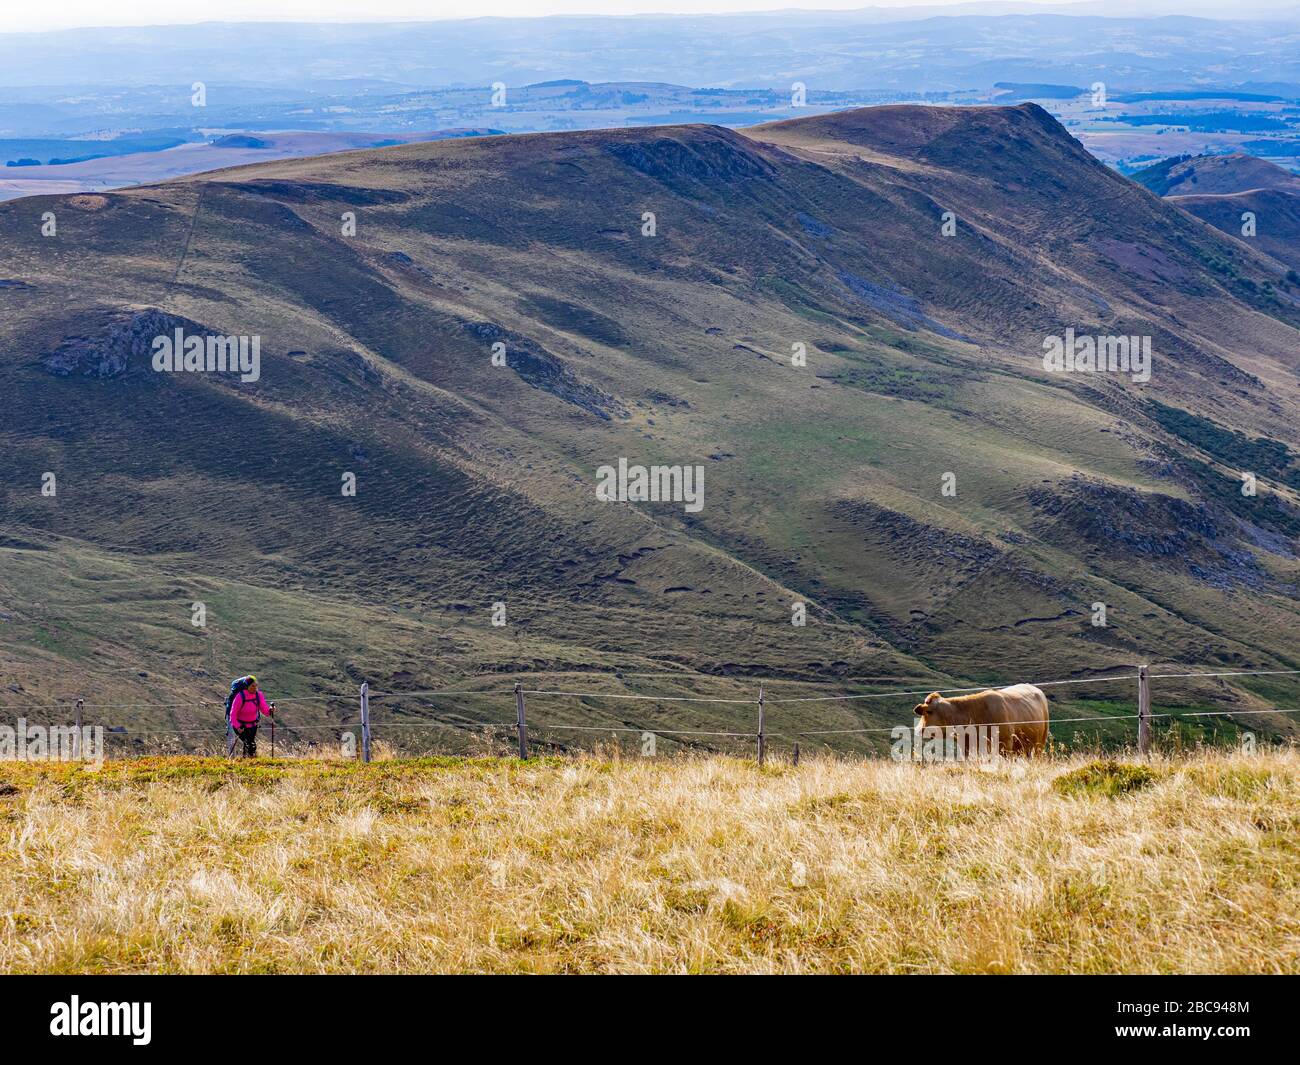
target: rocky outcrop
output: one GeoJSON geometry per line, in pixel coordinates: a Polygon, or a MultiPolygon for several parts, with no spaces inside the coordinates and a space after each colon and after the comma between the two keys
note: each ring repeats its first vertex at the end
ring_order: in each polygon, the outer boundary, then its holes
{"type": "Polygon", "coordinates": [[[1262,587],[1271,580],[1254,555],[1238,538],[1238,523],[1205,502],[1193,502],[1156,492],[1145,492],[1076,476],[1058,487],[1036,489],[1029,494],[1029,502],[1051,523],[1052,531],[1039,533],[1047,541],[1069,538],[1068,550],[1083,555],[1100,551],[1111,557],[1149,561],[1165,569],[1182,570],[1200,581],[1224,589],[1235,586],[1262,587]]]}
{"type": "Polygon", "coordinates": [[[951,339],[968,340],[965,336],[951,329],[924,313],[919,302],[915,297],[884,285],[877,284],[846,271],[840,271],[837,277],[858,299],[900,326],[912,331],[922,328],[951,339]]]}
{"type": "Polygon", "coordinates": [[[533,342],[510,333],[495,324],[486,322],[472,322],[463,324],[468,332],[488,344],[503,342],[506,346],[506,366],[532,387],[545,391],[604,420],[610,420],[612,416],[626,417],[628,412],[616,398],[601,390],[580,380],[563,361],[533,342]]]}
{"type": "Polygon", "coordinates": [[[46,371],[56,376],[82,376],[108,380],[148,368],[155,337],[172,333],[177,327],[189,332],[205,332],[204,328],[191,320],[154,309],[112,312],[98,318],[88,332],[65,337],[55,349],[41,356],[41,364],[46,371]]]}
{"type": "Polygon", "coordinates": [[[709,130],[679,139],[667,136],[650,139],[642,137],[634,141],[620,140],[605,144],[603,149],[624,164],[671,188],[703,184],[723,191],[740,180],[772,180],[776,169],[756,151],[752,144],[729,131],[709,130]]]}

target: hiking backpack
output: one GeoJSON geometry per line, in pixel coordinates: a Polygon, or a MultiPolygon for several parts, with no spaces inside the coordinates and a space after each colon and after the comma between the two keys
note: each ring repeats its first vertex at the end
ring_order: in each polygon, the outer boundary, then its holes
{"type": "Polygon", "coordinates": [[[245,690],[251,677],[245,676],[235,680],[231,683],[229,692],[225,700],[225,717],[227,724],[229,724],[232,706],[234,700],[237,695],[245,690]]]}

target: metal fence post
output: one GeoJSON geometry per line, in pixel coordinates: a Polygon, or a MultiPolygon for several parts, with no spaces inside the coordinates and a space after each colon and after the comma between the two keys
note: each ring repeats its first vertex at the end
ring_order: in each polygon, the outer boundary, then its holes
{"type": "Polygon", "coordinates": [[[528,752],[525,707],[525,701],[521,683],[517,681],[514,686],[514,691],[516,702],[519,759],[524,760],[528,759],[528,752]]]}
{"type": "Polygon", "coordinates": [[[758,763],[760,767],[764,766],[766,753],[764,711],[765,709],[763,688],[760,683],[758,699],[758,732],[757,737],[758,745],[757,749],[758,763]]]}
{"type": "Polygon", "coordinates": [[[76,701],[75,716],[75,730],[73,740],[73,756],[77,759],[81,758],[82,742],[83,714],[84,700],[80,698],[76,701]]]}
{"type": "Polygon", "coordinates": [[[1151,737],[1151,713],[1148,665],[1141,665],[1138,669],[1138,680],[1139,684],[1138,699],[1138,744],[1139,754],[1144,756],[1149,754],[1151,737]]]}
{"type": "Polygon", "coordinates": [[[371,740],[369,694],[368,682],[363,682],[360,689],[360,702],[362,733],[362,752],[363,762],[369,763],[371,759],[371,740]]]}

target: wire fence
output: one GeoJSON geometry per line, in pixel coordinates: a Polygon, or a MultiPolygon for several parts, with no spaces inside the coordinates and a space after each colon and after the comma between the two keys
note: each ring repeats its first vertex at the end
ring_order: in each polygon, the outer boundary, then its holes
{"type": "MultiPolygon", "coordinates": [[[[811,705],[925,697],[934,692],[947,698],[992,690],[990,685],[915,688],[870,692],[842,692],[812,695],[769,695],[771,684],[812,682],[750,679],[758,685],[757,697],[638,693],[523,686],[522,680],[511,687],[370,691],[367,683],[352,691],[323,692],[277,699],[277,707],[343,703],[360,708],[358,716],[349,708],[340,721],[291,723],[281,717],[276,721],[289,743],[321,733],[355,740],[360,729],[361,757],[370,761],[371,742],[376,733],[395,738],[423,730],[513,733],[521,758],[529,755],[529,733],[593,734],[662,736],[687,745],[714,740],[739,740],[756,745],[759,763],[763,763],[771,739],[792,743],[796,761],[801,743],[811,742],[829,746],[831,739],[893,734],[916,724],[914,715],[887,725],[767,729],[770,708],[798,708],[811,705]],[[748,727],[677,727],[671,722],[634,723],[620,720],[604,723],[528,719],[527,704],[556,700],[653,702],[657,704],[705,704],[727,708],[726,716],[739,717],[738,707],[749,707],[748,727]],[[486,721],[463,715],[413,721],[371,719],[370,702],[449,698],[512,699],[516,709],[514,720],[486,721]]],[[[1039,689],[1136,681],[1138,711],[1015,721],[1015,725],[1080,725],[1101,728],[1114,723],[1138,721],[1138,749],[1145,754],[1149,746],[1149,727],[1153,720],[1192,721],[1217,717],[1235,724],[1235,718],[1299,713],[1300,706],[1236,709],[1153,711],[1150,706],[1150,680],[1225,680],[1229,678],[1300,676],[1300,669],[1153,672],[1143,665],[1135,671],[1031,682],[1039,689]]],[[[83,728],[87,715],[101,719],[103,711],[156,711],[199,710],[218,714],[225,700],[172,702],[24,702],[0,704],[0,710],[76,712],[76,728],[83,728]]],[[[229,724],[204,727],[143,727],[105,726],[104,737],[116,741],[156,736],[225,738],[226,753],[233,753],[235,736],[229,724]]]]}

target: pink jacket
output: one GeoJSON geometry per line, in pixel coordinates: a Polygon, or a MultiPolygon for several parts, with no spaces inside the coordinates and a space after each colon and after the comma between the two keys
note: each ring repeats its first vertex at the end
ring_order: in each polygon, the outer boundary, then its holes
{"type": "Polygon", "coordinates": [[[256,724],[262,715],[268,715],[270,711],[269,704],[264,693],[259,689],[255,694],[246,690],[238,693],[233,700],[231,707],[231,721],[236,729],[256,724]]]}

